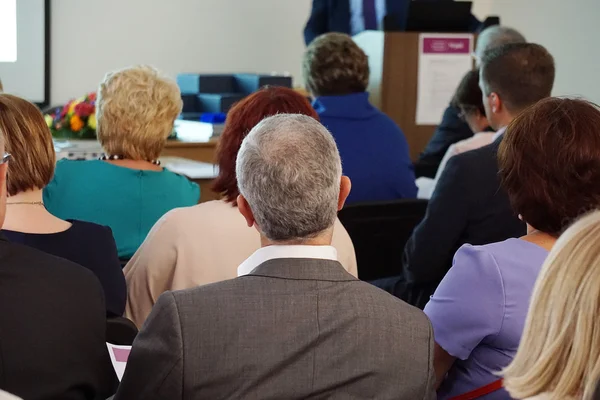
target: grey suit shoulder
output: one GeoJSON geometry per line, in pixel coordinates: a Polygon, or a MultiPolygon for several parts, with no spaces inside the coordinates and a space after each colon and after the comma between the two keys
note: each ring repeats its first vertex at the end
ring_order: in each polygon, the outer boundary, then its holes
{"type": "Polygon", "coordinates": [[[228,399],[304,399],[308,398],[349,399],[434,399],[433,342],[431,327],[426,316],[419,310],[367,283],[359,281],[346,272],[340,264],[334,261],[310,259],[276,259],[261,264],[249,275],[231,280],[167,294],[174,306],[162,308],[176,310],[181,331],[182,361],[181,372],[184,376],[176,381],[184,383],[185,398],[228,399]]]}

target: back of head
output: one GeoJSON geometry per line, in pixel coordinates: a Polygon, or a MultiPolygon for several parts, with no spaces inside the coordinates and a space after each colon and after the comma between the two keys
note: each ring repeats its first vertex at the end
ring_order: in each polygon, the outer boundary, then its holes
{"type": "Polygon", "coordinates": [[[239,194],[235,168],[237,155],[243,140],[254,126],[267,117],[282,113],[300,114],[310,116],[318,121],[318,115],[307,99],[295,90],[283,87],[266,87],[249,95],[234,105],[228,112],[225,126],[220,138],[216,157],[219,168],[219,174],[213,185],[213,190],[223,195],[225,200],[235,205],[239,194]]]}
{"type": "Polygon", "coordinates": [[[7,176],[8,195],[13,195],[30,190],[42,189],[49,183],[53,176],[55,167],[55,153],[51,133],[41,112],[35,105],[21,98],[7,94],[0,94],[0,132],[4,138],[5,151],[12,155],[7,176]]]}
{"type": "Polygon", "coordinates": [[[316,96],[339,96],[362,92],[366,91],[369,81],[369,70],[368,57],[360,47],[348,35],[340,33],[327,33],[316,38],[308,47],[304,55],[303,64],[304,81],[309,92],[316,96]]]}
{"type": "Polygon", "coordinates": [[[482,98],[482,93],[479,84],[479,70],[471,70],[463,77],[458,87],[452,100],[452,105],[459,108],[463,111],[468,112],[469,110],[478,111],[483,115],[485,115],[485,110],[482,98]]]}
{"type": "Polygon", "coordinates": [[[515,29],[502,26],[496,25],[487,28],[481,32],[477,38],[477,42],[475,52],[477,59],[481,59],[486,51],[506,44],[517,43],[526,43],[525,37],[515,29]]]}
{"type": "Polygon", "coordinates": [[[553,57],[543,46],[531,43],[513,43],[490,49],[484,55],[481,61],[480,72],[480,83],[483,93],[486,97],[495,92],[502,101],[507,110],[514,115],[540,100],[551,95],[555,77],[555,66],[553,57]]]}
{"type": "Polygon", "coordinates": [[[522,399],[550,391],[555,399],[577,398],[591,400],[600,379],[600,327],[597,323],[597,316],[600,311],[600,220],[600,212],[596,212],[583,218],[566,231],[554,246],[543,266],[534,289],[523,336],[515,359],[505,371],[505,385],[512,397],[522,399]]]}
{"type": "Polygon", "coordinates": [[[300,242],[314,238],[333,227],[337,214],[338,197],[340,192],[341,170],[340,157],[333,137],[319,122],[309,116],[289,114],[280,114],[265,119],[254,128],[245,139],[238,153],[236,171],[240,192],[248,202],[260,231],[268,239],[273,242],[300,242]]]}
{"type": "Polygon", "coordinates": [[[600,108],[588,101],[573,99],[549,98],[539,102],[519,115],[508,127],[499,148],[499,173],[502,185],[508,194],[514,211],[522,216],[523,220],[538,230],[557,237],[576,219],[583,213],[600,207],[600,108]]]}
{"type": "Polygon", "coordinates": [[[105,151],[109,155],[116,155],[135,160],[153,160],[159,157],[168,136],[172,133],[174,121],[182,110],[182,101],[179,89],[174,80],[164,77],[156,69],[146,66],[139,66],[108,73],[99,86],[96,104],[97,126],[97,136],[105,151]]]}

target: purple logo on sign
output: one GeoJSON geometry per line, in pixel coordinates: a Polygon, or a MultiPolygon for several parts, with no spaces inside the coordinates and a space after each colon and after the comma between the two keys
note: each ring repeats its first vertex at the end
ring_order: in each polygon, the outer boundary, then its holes
{"type": "Polygon", "coordinates": [[[423,43],[423,53],[428,54],[470,54],[470,38],[442,38],[424,38],[423,43]]]}

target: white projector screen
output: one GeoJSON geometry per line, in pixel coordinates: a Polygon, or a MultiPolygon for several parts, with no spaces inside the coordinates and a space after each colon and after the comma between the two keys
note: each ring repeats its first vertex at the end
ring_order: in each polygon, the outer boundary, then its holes
{"type": "Polygon", "coordinates": [[[43,107],[48,105],[49,99],[49,0],[0,0],[0,79],[3,84],[5,92],[20,96],[43,107]]]}

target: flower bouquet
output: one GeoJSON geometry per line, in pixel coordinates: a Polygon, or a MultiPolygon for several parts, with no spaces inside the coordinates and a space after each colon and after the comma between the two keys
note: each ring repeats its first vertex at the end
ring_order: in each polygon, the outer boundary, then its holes
{"type": "MultiPolygon", "coordinates": [[[[51,131],[53,137],[57,139],[96,139],[96,127],[97,123],[95,111],[96,93],[92,92],[83,97],[69,102],[64,107],[59,107],[52,112],[45,115],[46,122],[51,131]]],[[[168,139],[177,139],[177,134],[175,128],[168,139]]]]}
{"type": "Polygon", "coordinates": [[[55,111],[45,115],[46,122],[54,138],[85,139],[96,139],[96,122],[95,109],[96,93],[90,93],[85,96],[76,100],[72,100],[62,107],[57,108],[55,111]]]}

